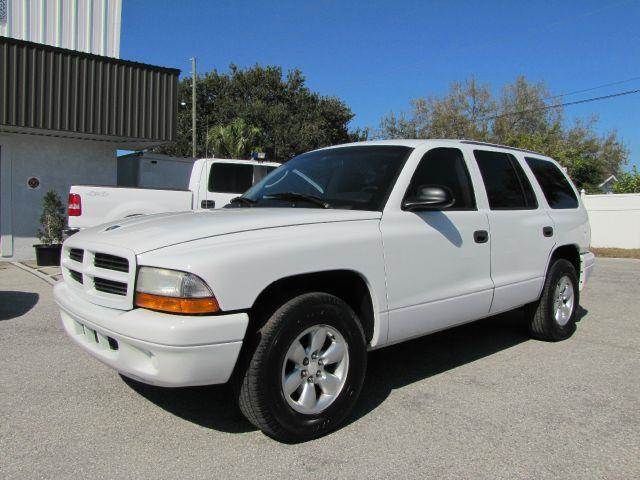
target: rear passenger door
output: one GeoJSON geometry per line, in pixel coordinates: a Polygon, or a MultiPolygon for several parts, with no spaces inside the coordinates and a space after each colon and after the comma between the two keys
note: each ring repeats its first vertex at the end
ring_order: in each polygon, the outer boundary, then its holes
{"type": "Polygon", "coordinates": [[[491,314],[512,309],[535,300],[540,293],[544,279],[548,258],[554,244],[552,220],[544,209],[540,206],[528,177],[515,155],[502,151],[487,149],[475,149],[473,153],[484,184],[489,208],[486,212],[489,220],[491,244],[491,277],[495,285],[494,296],[491,307],[491,314]]]}
{"type": "Polygon", "coordinates": [[[587,213],[579,200],[580,196],[574,186],[565,173],[561,171],[559,165],[549,159],[542,159],[526,155],[525,160],[535,177],[542,191],[549,209],[547,211],[553,220],[555,229],[554,236],[557,245],[566,245],[578,243],[584,249],[588,248],[590,234],[587,213]]]}

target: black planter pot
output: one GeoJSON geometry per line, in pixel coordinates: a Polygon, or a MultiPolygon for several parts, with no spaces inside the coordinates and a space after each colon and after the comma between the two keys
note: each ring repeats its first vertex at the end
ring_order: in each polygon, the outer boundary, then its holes
{"type": "Polygon", "coordinates": [[[59,266],[60,262],[62,245],[61,244],[53,245],[48,245],[40,244],[38,245],[34,245],[36,252],[36,260],[38,266],[59,266]]]}

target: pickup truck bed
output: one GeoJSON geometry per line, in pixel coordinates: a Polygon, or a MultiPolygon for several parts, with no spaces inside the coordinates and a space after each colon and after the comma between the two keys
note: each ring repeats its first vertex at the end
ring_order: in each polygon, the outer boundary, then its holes
{"type": "Polygon", "coordinates": [[[102,223],[138,215],[142,212],[148,214],[191,210],[193,206],[193,192],[189,190],[169,189],[134,188],[111,186],[85,185],[71,186],[70,195],[70,201],[73,195],[80,195],[82,215],[76,216],[69,216],[69,229],[76,229],[88,228],[95,225],[98,217],[102,223]]]}
{"type": "Polygon", "coordinates": [[[252,160],[224,159],[215,158],[196,160],[193,165],[187,189],[182,190],[169,188],[161,189],[154,188],[89,185],[75,185],[71,187],[69,195],[69,217],[67,234],[112,221],[134,216],[170,212],[197,210],[207,210],[224,207],[233,198],[239,195],[264,178],[280,164],[276,163],[252,160]]]}

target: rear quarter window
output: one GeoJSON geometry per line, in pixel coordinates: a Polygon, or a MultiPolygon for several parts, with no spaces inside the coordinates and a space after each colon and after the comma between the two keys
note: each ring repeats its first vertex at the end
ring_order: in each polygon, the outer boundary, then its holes
{"type": "Polygon", "coordinates": [[[525,157],[526,162],[531,169],[542,190],[551,209],[570,209],[578,207],[578,200],[574,190],[565,176],[555,164],[549,161],[530,157],[525,157]]]}

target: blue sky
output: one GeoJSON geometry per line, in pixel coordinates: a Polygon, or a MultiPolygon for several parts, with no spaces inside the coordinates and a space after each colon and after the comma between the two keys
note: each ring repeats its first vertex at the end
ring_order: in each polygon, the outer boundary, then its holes
{"type": "MultiPolygon", "coordinates": [[[[330,0],[264,1],[124,0],[122,15],[121,58],[179,68],[186,74],[190,70],[189,57],[196,55],[201,73],[215,68],[224,72],[232,62],[242,66],[275,64],[287,69],[299,67],[306,77],[309,87],[323,94],[334,95],[346,101],[356,115],[351,125],[377,127],[381,117],[389,112],[408,110],[410,97],[444,94],[449,83],[473,76],[496,89],[523,73],[532,81],[544,80],[555,95],[640,76],[640,0],[530,1],[412,1],[374,0],[364,1],[330,0]]],[[[599,115],[599,131],[617,130],[631,151],[631,162],[640,165],[640,94],[566,108],[567,117],[599,115]]],[[[639,80],[563,98],[568,101],[640,88],[639,80]]]]}

